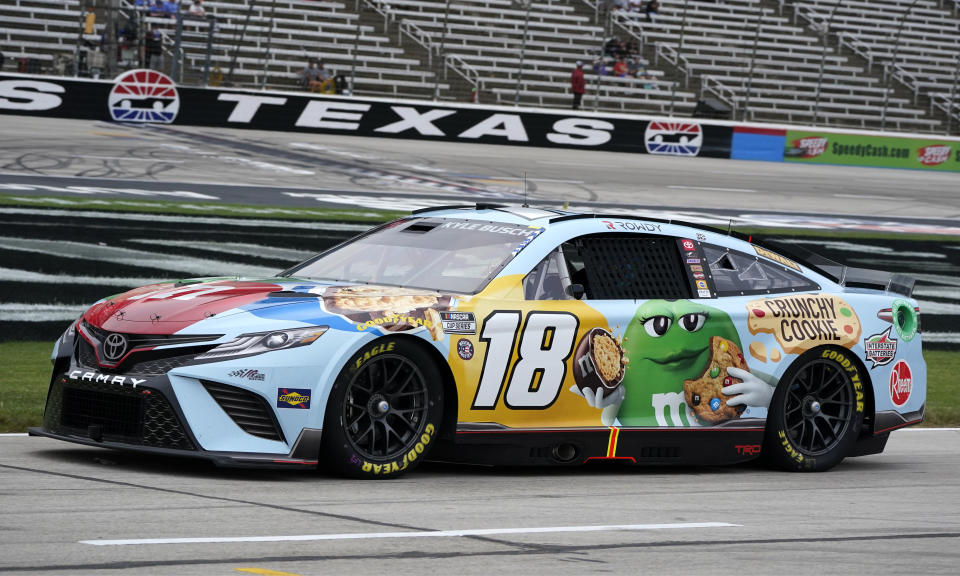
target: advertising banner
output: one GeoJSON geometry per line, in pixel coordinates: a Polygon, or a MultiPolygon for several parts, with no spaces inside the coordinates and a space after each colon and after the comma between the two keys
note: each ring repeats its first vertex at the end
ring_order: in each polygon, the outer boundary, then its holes
{"type": "Polygon", "coordinates": [[[787,130],[783,161],[797,163],[810,163],[953,171],[960,171],[960,142],[949,140],[878,136],[810,131],[787,130]]]}
{"type": "Polygon", "coordinates": [[[163,74],[150,70],[135,70],[121,74],[114,82],[0,73],[0,113],[93,120],[354,135],[390,138],[587,149],[658,155],[730,158],[732,128],[686,119],[656,119],[633,116],[580,113],[572,111],[528,111],[524,109],[475,105],[353,98],[283,92],[181,87],[163,74]]]}

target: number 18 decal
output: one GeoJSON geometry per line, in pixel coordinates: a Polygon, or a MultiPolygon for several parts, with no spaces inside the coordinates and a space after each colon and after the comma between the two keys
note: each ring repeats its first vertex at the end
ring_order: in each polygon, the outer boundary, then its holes
{"type": "Polygon", "coordinates": [[[529,312],[521,333],[520,329],[521,311],[495,311],[485,318],[480,340],[487,344],[482,373],[471,409],[495,409],[505,383],[504,403],[510,409],[543,409],[553,404],[559,395],[566,375],[567,361],[572,353],[579,322],[573,314],[562,312],[529,312]],[[519,332],[521,338],[517,347],[517,358],[511,368],[510,363],[519,332]]]}

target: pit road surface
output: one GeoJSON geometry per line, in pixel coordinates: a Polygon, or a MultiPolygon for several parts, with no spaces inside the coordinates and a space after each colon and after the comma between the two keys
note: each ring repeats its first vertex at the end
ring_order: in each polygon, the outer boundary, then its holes
{"type": "Polygon", "coordinates": [[[0,541],[0,574],[114,574],[237,575],[243,569],[308,576],[332,574],[699,574],[955,574],[960,561],[960,454],[956,449],[960,430],[911,430],[893,432],[885,454],[849,459],[828,474],[780,473],[752,466],[671,468],[585,467],[570,469],[532,468],[488,468],[430,464],[394,481],[349,481],[307,472],[219,470],[200,462],[144,457],[22,436],[0,437],[0,485],[3,537],[0,541]],[[180,543],[149,543],[143,539],[190,539],[180,543]],[[266,541],[236,541],[246,536],[266,541]]]}

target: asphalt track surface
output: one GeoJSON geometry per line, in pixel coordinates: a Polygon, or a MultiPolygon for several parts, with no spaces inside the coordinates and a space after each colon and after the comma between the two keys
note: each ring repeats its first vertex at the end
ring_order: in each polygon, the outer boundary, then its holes
{"type": "Polygon", "coordinates": [[[909,221],[933,221],[956,227],[960,214],[960,177],[955,173],[753,162],[555,149],[368,138],[348,136],[162,126],[127,126],[100,122],[0,116],[0,191],[27,194],[205,199],[225,202],[298,206],[339,203],[356,206],[401,208],[427,205],[421,199],[465,202],[523,198],[525,175],[530,202],[595,210],[627,207],[679,211],[695,210],[732,217],[759,213],[813,214],[835,218],[853,217],[877,219],[896,225],[909,221]]]}
{"type": "Polygon", "coordinates": [[[349,481],[307,472],[221,470],[195,461],[154,459],[23,436],[0,438],[0,574],[162,574],[166,575],[293,574],[305,576],[343,574],[654,574],[871,574],[956,574],[960,558],[960,453],[956,449],[960,430],[910,430],[894,432],[884,454],[847,460],[828,474],[775,473],[756,466],[670,468],[605,466],[572,468],[491,468],[430,464],[393,481],[349,481]]]}
{"type": "MultiPolygon", "coordinates": [[[[612,573],[617,574],[956,574],[960,559],[960,431],[895,431],[885,454],[849,460],[826,474],[784,474],[752,466],[671,468],[588,467],[572,469],[486,468],[430,464],[398,480],[383,482],[346,481],[316,473],[220,470],[194,461],[155,459],[20,436],[0,437],[0,574],[552,574],[612,573]]],[[[880,220],[894,228],[905,223],[956,227],[960,211],[958,175],[874,169],[818,167],[487,146],[183,128],[148,128],[0,116],[0,190],[9,193],[90,197],[188,199],[293,206],[350,204],[359,207],[414,207],[427,202],[519,198],[526,172],[531,201],[589,207],[644,206],[722,214],[806,214],[880,220]]]]}

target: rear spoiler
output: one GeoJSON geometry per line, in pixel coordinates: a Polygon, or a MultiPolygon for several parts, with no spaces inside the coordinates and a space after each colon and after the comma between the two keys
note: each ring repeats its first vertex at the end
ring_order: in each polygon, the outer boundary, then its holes
{"type": "Polygon", "coordinates": [[[906,275],[859,268],[844,267],[838,283],[846,287],[876,289],[905,296],[911,298],[914,287],[915,279],[906,275]]]}
{"type": "Polygon", "coordinates": [[[915,283],[915,279],[907,275],[860,268],[854,268],[835,262],[807,249],[775,239],[768,239],[761,244],[754,238],[753,243],[766,247],[795,260],[806,267],[831,279],[842,286],[849,288],[863,288],[881,290],[911,298],[915,283]]]}

